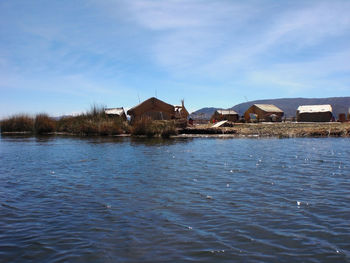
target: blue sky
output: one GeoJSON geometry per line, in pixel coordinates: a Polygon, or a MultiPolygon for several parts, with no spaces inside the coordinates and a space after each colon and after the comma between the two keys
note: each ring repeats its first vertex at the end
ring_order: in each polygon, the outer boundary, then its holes
{"type": "Polygon", "coordinates": [[[289,97],[350,96],[350,1],[294,0],[287,1],[259,0],[238,1],[230,0],[164,0],[160,1],[142,0],[87,0],[33,1],[5,0],[0,2],[0,118],[13,114],[25,112],[30,113],[46,112],[54,116],[80,112],[88,109],[93,103],[113,107],[131,107],[143,100],[155,95],[171,104],[179,104],[181,99],[185,99],[185,104],[190,111],[209,106],[227,108],[247,100],[289,97]]]}

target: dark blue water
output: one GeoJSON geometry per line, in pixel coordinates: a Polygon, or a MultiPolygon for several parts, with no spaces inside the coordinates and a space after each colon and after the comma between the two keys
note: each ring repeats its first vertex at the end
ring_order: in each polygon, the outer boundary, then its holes
{"type": "Polygon", "coordinates": [[[0,262],[350,262],[350,139],[333,138],[317,139],[189,139],[157,140],[97,138],[25,138],[1,137],[0,142],[0,262]]]}

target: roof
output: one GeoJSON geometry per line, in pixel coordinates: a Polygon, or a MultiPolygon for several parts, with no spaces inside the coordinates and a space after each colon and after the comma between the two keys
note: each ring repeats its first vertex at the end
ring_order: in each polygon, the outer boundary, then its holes
{"type": "Polygon", "coordinates": [[[266,112],[284,112],[281,109],[276,106],[272,104],[254,104],[254,106],[255,106],[266,112]]]}
{"type": "Polygon", "coordinates": [[[128,116],[129,115],[142,114],[143,112],[155,109],[161,110],[163,111],[174,112],[174,106],[169,104],[154,97],[152,97],[148,99],[133,107],[127,111],[128,116]]]}
{"type": "Polygon", "coordinates": [[[104,112],[106,113],[104,114],[113,115],[120,115],[124,114],[124,110],[122,106],[121,108],[106,108],[104,112]]]}
{"type": "Polygon", "coordinates": [[[238,115],[238,113],[233,110],[226,110],[220,109],[215,111],[222,115],[238,115]]]}
{"type": "Polygon", "coordinates": [[[307,105],[299,106],[297,110],[300,113],[306,113],[323,112],[332,112],[332,108],[331,105],[327,104],[323,105],[307,105]]]}

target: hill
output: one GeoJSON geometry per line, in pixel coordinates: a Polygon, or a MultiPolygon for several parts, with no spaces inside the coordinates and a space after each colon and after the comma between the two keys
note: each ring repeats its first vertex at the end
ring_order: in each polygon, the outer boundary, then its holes
{"type": "MultiPolygon", "coordinates": [[[[337,119],[339,113],[347,113],[350,107],[350,97],[332,97],[330,98],[290,98],[272,99],[256,100],[238,104],[230,108],[236,111],[242,116],[249,107],[254,104],[273,104],[275,105],[284,111],[286,117],[295,117],[298,106],[303,105],[311,105],[328,104],[332,105],[334,115],[337,119]]],[[[208,120],[217,108],[212,107],[210,108],[204,108],[192,113],[191,116],[197,117],[198,116],[205,116],[208,120]]]]}
{"type": "Polygon", "coordinates": [[[206,107],[191,113],[190,116],[193,119],[200,120],[198,119],[208,120],[217,109],[219,109],[220,108],[210,107],[206,107]]]}

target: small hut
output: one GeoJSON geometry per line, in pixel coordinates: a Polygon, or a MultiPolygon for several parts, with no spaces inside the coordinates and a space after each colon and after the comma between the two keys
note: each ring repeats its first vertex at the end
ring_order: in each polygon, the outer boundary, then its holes
{"type": "Polygon", "coordinates": [[[131,121],[139,120],[146,117],[151,119],[154,120],[165,120],[174,119],[175,117],[175,108],[174,106],[169,104],[154,97],[148,99],[136,106],[132,108],[127,111],[127,114],[131,116],[131,121]]]}
{"type": "Polygon", "coordinates": [[[216,110],[211,117],[211,122],[216,121],[229,120],[227,121],[235,122],[239,120],[239,114],[233,110],[227,109],[229,110],[218,109],[220,110],[216,110]]]}
{"type": "Polygon", "coordinates": [[[284,114],[284,113],[281,109],[274,105],[270,104],[254,104],[244,113],[244,117],[246,121],[250,121],[252,115],[256,116],[257,120],[260,121],[274,121],[279,122],[281,121],[284,114]]]}
{"type": "Polygon", "coordinates": [[[298,122],[327,122],[331,121],[333,116],[332,112],[332,108],[331,105],[327,104],[325,105],[309,105],[299,106],[296,113],[298,122]]]}
{"type": "Polygon", "coordinates": [[[127,119],[125,112],[123,107],[119,108],[106,108],[104,111],[107,116],[115,118],[119,118],[124,121],[128,120],[127,119]]]}
{"type": "Polygon", "coordinates": [[[184,104],[184,100],[181,100],[181,105],[176,105],[174,106],[175,112],[175,118],[178,119],[186,119],[187,121],[189,114],[189,113],[185,107],[184,104]]]}

